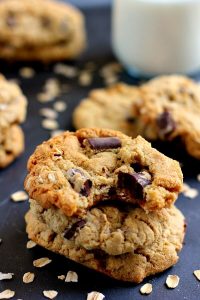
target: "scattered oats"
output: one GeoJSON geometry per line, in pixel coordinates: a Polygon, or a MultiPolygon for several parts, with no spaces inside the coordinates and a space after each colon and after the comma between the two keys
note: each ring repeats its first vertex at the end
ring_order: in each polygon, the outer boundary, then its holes
{"type": "Polygon", "coordinates": [[[57,276],[57,278],[61,280],[65,280],[65,275],[61,275],[57,276]]]}
{"type": "Polygon", "coordinates": [[[55,119],[59,116],[58,115],[57,111],[54,110],[50,108],[41,108],[39,112],[41,116],[45,117],[49,119],[55,119]]]}
{"type": "Polygon", "coordinates": [[[20,69],[19,72],[20,76],[24,78],[30,78],[34,77],[35,73],[34,69],[33,69],[29,67],[24,67],[20,69]]]}
{"type": "Polygon", "coordinates": [[[86,71],[82,71],[79,76],[79,82],[80,86],[87,86],[91,85],[92,81],[92,74],[90,72],[86,71]]]}
{"type": "Polygon", "coordinates": [[[105,85],[112,85],[118,82],[119,80],[120,79],[116,76],[111,75],[113,76],[108,76],[104,78],[104,81],[105,85]]]}
{"type": "Polygon", "coordinates": [[[28,199],[28,196],[26,192],[24,191],[18,191],[12,194],[11,195],[11,200],[15,202],[19,202],[24,201],[28,199]]]}
{"type": "Polygon", "coordinates": [[[54,69],[54,73],[63,75],[64,76],[68,78],[73,78],[77,76],[78,71],[76,67],[71,66],[60,63],[59,63],[55,65],[54,69]]]}
{"type": "Polygon", "coordinates": [[[10,299],[14,297],[15,293],[15,292],[8,289],[3,291],[0,293],[0,299],[10,299]]]}
{"type": "Polygon", "coordinates": [[[87,300],[103,300],[105,297],[103,294],[95,291],[88,293],[87,298],[87,300]]]}
{"type": "Polygon", "coordinates": [[[51,133],[51,137],[54,137],[59,135],[63,133],[65,131],[63,130],[53,130],[51,133]]]}
{"type": "Polygon", "coordinates": [[[200,183],[200,174],[197,175],[197,179],[200,183]]]}
{"type": "Polygon", "coordinates": [[[78,282],[78,274],[77,273],[72,271],[68,271],[67,275],[66,276],[65,282],[78,282]]]}
{"type": "Polygon", "coordinates": [[[66,110],[67,106],[67,104],[63,101],[57,101],[54,103],[54,107],[55,111],[60,112],[62,112],[66,110]]]}
{"type": "Polygon", "coordinates": [[[183,185],[183,189],[182,192],[184,195],[184,196],[192,199],[197,197],[199,193],[197,189],[193,188],[191,188],[188,184],[184,183],[183,185]]]}
{"type": "Polygon", "coordinates": [[[14,274],[12,273],[4,273],[0,272],[0,281],[3,280],[7,280],[12,279],[12,278],[14,274]]]}
{"type": "Polygon", "coordinates": [[[55,183],[57,182],[55,181],[57,181],[55,176],[54,173],[52,173],[52,172],[48,174],[48,178],[50,182],[55,183]]]}
{"type": "Polygon", "coordinates": [[[193,273],[200,282],[200,270],[195,270],[193,273]]]}
{"type": "Polygon", "coordinates": [[[148,283],[144,284],[140,289],[140,293],[143,294],[147,294],[145,295],[151,294],[152,290],[152,284],[148,283]]]}
{"type": "Polygon", "coordinates": [[[29,249],[33,248],[37,245],[34,241],[30,240],[29,240],[26,245],[26,248],[29,249]]]}
{"type": "Polygon", "coordinates": [[[46,290],[48,291],[43,291],[43,294],[46,298],[53,299],[58,295],[58,292],[54,290],[46,290]]]}
{"type": "Polygon", "coordinates": [[[172,289],[177,287],[179,283],[180,279],[179,276],[175,275],[168,275],[166,280],[166,284],[168,288],[172,288],[172,289]]]}
{"type": "Polygon", "coordinates": [[[33,282],[35,277],[35,274],[30,272],[28,272],[24,274],[23,277],[23,282],[27,284],[33,282]]]}
{"type": "Polygon", "coordinates": [[[43,267],[52,262],[53,261],[48,258],[48,257],[44,257],[33,261],[33,266],[38,267],[36,268],[40,268],[43,267]]]}
{"type": "Polygon", "coordinates": [[[56,79],[52,78],[47,80],[44,86],[44,90],[43,92],[38,94],[37,97],[38,101],[43,103],[53,101],[54,99],[55,98],[59,96],[61,92],[61,87],[59,81],[56,79]]]}
{"type": "Polygon", "coordinates": [[[42,127],[48,130],[53,130],[58,128],[59,126],[58,122],[56,120],[48,119],[44,119],[42,122],[42,127]]]}

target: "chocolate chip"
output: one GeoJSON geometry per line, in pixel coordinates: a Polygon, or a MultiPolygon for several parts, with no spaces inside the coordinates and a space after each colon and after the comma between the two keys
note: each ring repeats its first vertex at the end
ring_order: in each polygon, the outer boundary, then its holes
{"type": "Polygon", "coordinates": [[[130,116],[126,118],[126,121],[129,123],[134,123],[136,119],[134,117],[130,116]]]}
{"type": "Polygon", "coordinates": [[[76,192],[80,193],[83,196],[89,196],[91,188],[92,188],[92,181],[86,177],[84,173],[80,170],[75,168],[71,168],[66,172],[66,176],[68,180],[76,192]],[[79,174],[79,178],[78,179],[77,174],[79,174]]]}
{"type": "Polygon", "coordinates": [[[143,199],[144,197],[143,193],[144,187],[145,187],[151,183],[151,180],[150,180],[146,178],[144,173],[141,172],[137,173],[127,173],[119,172],[118,177],[118,186],[123,189],[126,189],[131,192],[132,195],[137,199],[143,199]]]}
{"type": "Polygon", "coordinates": [[[77,230],[83,228],[85,226],[86,222],[86,221],[82,219],[83,220],[80,220],[73,224],[69,230],[64,234],[64,237],[67,239],[71,239],[74,235],[77,230]]]}
{"type": "Polygon", "coordinates": [[[145,168],[141,165],[142,164],[135,162],[137,163],[132,163],[131,166],[134,170],[136,172],[138,172],[136,173],[143,171],[141,170],[145,168]]]}
{"type": "Polygon", "coordinates": [[[87,140],[91,148],[96,150],[113,149],[121,147],[121,142],[119,138],[115,137],[99,137],[95,138],[88,138],[87,140]]]}
{"type": "Polygon", "coordinates": [[[168,111],[165,111],[159,115],[157,119],[157,125],[159,129],[159,132],[162,137],[166,137],[175,130],[176,126],[176,124],[171,115],[168,111]]]}
{"type": "Polygon", "coordinates": [[[14,15],[13,14],[9,14],[6,19],[6,22],[7,26],[11,27],[11,28],[16,26],[16,19],[14,15]]]}

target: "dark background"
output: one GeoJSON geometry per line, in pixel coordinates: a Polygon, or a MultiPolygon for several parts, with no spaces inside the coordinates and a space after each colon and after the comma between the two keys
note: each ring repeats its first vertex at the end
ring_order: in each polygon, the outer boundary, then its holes
{"type": "MultiPolygon", "coordinates": [[[[36,100],[36,96],[47,78],[55,77],[51,67],[42,66],[38,64],[34,66],[38,75],[31,79],[23,79],[18,76],[19,65],[6,64],[0,63],[1,71],[9,78],[20,78],[21,86],[29,101],[27,120],[23,126],[26,138],[26,152],[8,168],[0,171],[0,238],[4,239],[0,247],[0,272],[11,272],[15,273],[13,280],[0,282],[0,290],[9,289],[16,291],[15,299],[29,299],[34,300],[43,299],[42,290],[54,289],[59,292],[57,299],[73,300],[86,299],[88,292],[96,290],[103,293],[108,300],[135,299],[142,299],[146,297],[139,294],[140,285],[115,281],[85,268],[60,256],[54,254],[38,246],[30,250],[26,250],[27,237],[25,231],[24,215],[28,208],[28,203],[12,203],[9,198],[12,193],[23,188],[23,183],[26,172],[26,163],[28,158],[38,144],[49,138],[49,132],[41,127],[41,118],[38,113],[41,107],[52,107],[52,103],[43,105],[36,100]],[[78,272],[79,278],[79,283],[65,283],[57,279],[57,275],[66,274],[69,269],[78,272]],[[51,264],[41,269],[37,269],[32,266],[32,260],[46,256],[54,260],[51,264]],[[35,282],[24,285],[22,279],[23,274],[30,271],[36,274],[35,282]]],[[[144,280],[153,284],[153,292],[147,299],[200,299],[200,285],[193,274],[194,270],[200,268],[200,198],[190,199],[180,196],[176,205],[182,210],[186,217],[188,228],[184,247],[180,255],[180,263],[160,275],[144,280]],[[180,284],[174,291],[166,288],[165,281],[168,274],[175,274],[180,276],[180,284]]],[[[97,65],[97,72],[103,64],[114,60],[110,44],[110,9],[108,0],[74,0],[70,1],[79,5],[85,14],[89,39],[88,48],[84,55],[74,64],[82,68],[85,62],[93,60],[97,65]]],[[[73,129],[71,122],[72,111],[82,98],[86,96],[91,87],[80,87],[75,80],[70,81],[61,76],[57,76],[62,83],[70,83],[71,88],[69,93],[60,98],[68,103],[68,111],[60,114],[59,122],[61,129],[73,129]]],[[[162,145],[162,150],[172,156],[182,160],[184,168],[185,181],[200,190],[200,184],[196,180],[196,176],[200,171],[200,166],[198,162],[188,157],[180,146],[175,151],[171,151],[169,145],[162,145]]],[[[123,71],[120,79],[128,83],[137,83],[137,80],[130,77],[123,71]]],[[[103,81],[99,76],[95,75],[92,88],[103,86],[103,81]]]]}

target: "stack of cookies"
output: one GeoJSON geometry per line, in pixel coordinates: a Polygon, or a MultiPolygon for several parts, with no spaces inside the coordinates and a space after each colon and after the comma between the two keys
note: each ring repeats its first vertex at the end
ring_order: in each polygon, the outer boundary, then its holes
{"type": "Polygon", "coordinates": [[[115,130],[119,130],[130,136],[134,137],[139,134],[148,140],[153,141],[153,140],[172,141],[178,139],[189,154],[197,159],[200,159],[200,90],[200,85],[188,78],[183,76],[173,75],[171,76],[161,76],[150,81],[139,87],[129,86],[125,84],[118,84],[110,88],[95,90],[91,92],[87,99],[84,99],[74,112],[74,124],[77,129],[84,127],[97,127],[110,128],[115,130]]]}
{"type": "Polygon", "coordinates": [[[10,164],[17,157],[23,152],[24,148],[24,135],[22,130],[19,125],[21,123],[25,120],[26,115],[26,111],[27,101],[25,97],[19,87],[14,83],[8,81],[0,74],[0,168],[3,168],[10,164]]]}
{"type": "Polygon", "coordinates": [[[86,266],[119,280],[128,281],[139,283],[146,277],[163,271],[176,263],[178,259],[178,253],[182,247],[185,230],[184,218],[180,211],[173,204],[182,188],[183,178],[179,163],[165,156],[155,149],[145,140],[139,136],[134,139],[117,131],[93,128],[79,130],[75,132],[66,132],[45,142],[36,148],[28,163],[28,173],[25,183],[25,188],[30,197],[30,209],[26,216],[28,237],[38,244],[86,266]]]}

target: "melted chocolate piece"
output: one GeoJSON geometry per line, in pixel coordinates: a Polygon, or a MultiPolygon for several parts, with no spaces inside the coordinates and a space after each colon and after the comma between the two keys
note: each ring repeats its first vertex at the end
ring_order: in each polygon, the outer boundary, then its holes
{"type": "Polygon", "coordinates": [[[87,140],[91,148],[96,150],[113,149],[121,147],[121,142],[119,138],[115,137],[99,137],[95,138],[88,138],[87,140]]]}
{"type": "Polygon", "coordinates": [[[143,200],[144,196],[143,193],[144,187],[145,187],[151,183],[151,180],[147,179],[144,174],[144,173],[141,172],[137,173],[127,173],[119,172],[118,179],[118,184],[119,188],[126,189],[137,199],[143,200]]]}
{"type": "Polygon", "coordinates": [[[176,128],[176,124],[171,115],[168,111],[165,111],[159,115],[157,119],[157,125],[159,129],[160,134],[162,137],[166,137],[172,133],[175,129],[176,128]]]}
{"type": "Polygon", "coordinates": [[[83,196],[89,196],[91,188],[92,188],[92,181],[86,177],[82,171],[78,169],[74,168],[67,170],[67,178],[70,183],[75,190],[81,194],[83,196]],[[75,177],[77,173],[81,175],[83,183],[81,189],[79,190],[76,189],[76,181],[75,177]]]}
{"type": "Polygon", "coordinates": [[[71,239],[74,235],[77,230],[83,228],[85,226],[86,222],[86,221],[82,219],[83,220],[80,220],[73,224],[69,230],[64,234],[64,237],[67,239],[71,239]]]}

